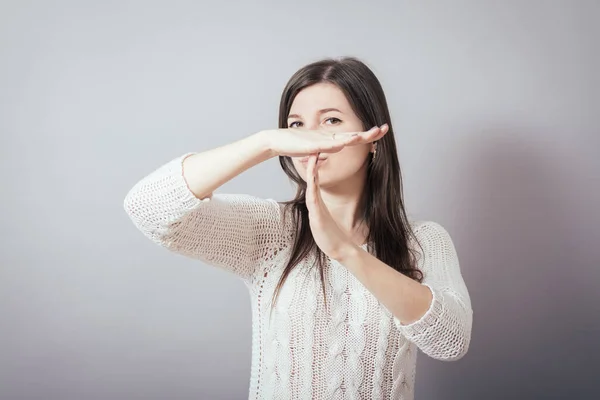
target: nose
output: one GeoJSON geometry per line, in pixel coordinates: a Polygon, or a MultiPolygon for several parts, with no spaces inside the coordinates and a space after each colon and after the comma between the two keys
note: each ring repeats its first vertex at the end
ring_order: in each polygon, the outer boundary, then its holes
{"type": "Polygon", "coordinates": [[[317,121],[310,122],[310,123],[307,121],[305,128],[309,130],[318,130],[319,128],[319,122],[317,121]]]}

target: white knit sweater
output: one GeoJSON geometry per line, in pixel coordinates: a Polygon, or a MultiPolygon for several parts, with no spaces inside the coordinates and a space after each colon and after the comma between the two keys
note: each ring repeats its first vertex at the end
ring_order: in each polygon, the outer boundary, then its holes
{"type": "Polygon", "coordinates": [[[182,176],[182,156],[166,164],[137,183],[126,196],[125,209],[135,224],[151,240],[171,250],[227,270],[244,280],[250,292],[253,316],[253,346],[249,399],[413,399],[417,349],[438,360],[455,360],[463,356],[469,347],[472,319],[470,297],[460,272],[458,259],[450,236],[442,226],[433,222],[412,222],[413,228],[424,250],[425,257],[420,257],[419,266],[424,275],[424,284],[432,290],[433,302],[421,320],[403,326],[346,268],[335,261],[329,261],[325,271],[328,308],[324,306],[322,289],[317,268],[309,268],[313,260],[307,260],[293,271],[283,287],[273,312],[270,317],[272,295],[290,251],[293,227],[282,224],[283,206],[271,199],[262,199],[247,195],[216,194],[210,199],[199,200],[189,190],[182,176]]]}

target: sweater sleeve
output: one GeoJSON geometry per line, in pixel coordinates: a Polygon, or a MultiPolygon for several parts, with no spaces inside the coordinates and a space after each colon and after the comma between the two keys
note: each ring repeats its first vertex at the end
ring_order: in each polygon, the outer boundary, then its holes
{"type": "Polygon", "coordinates": [[[189,189],[183,175],[183,161],[187,154],[169,162],[148,175],[132,187],[125,197],[124,208],[136,227],[147,237],[157,244],[174,252],[190,257],[231,272],[244,279],[250,279],[257,267],[282,240],[281,207],[275,200],[258,198],[243,194],[214,194],[210,197],[200,200],[189,189]]]}
{"type": "Polygon", "coordinates": [[[457,254],[449,233],[439,224],[429,221],[418,225],[415,229],[416,238],[422,244],[424,255],[420,254],[419,266],[424,275],[422,284],[426,286],[431,290],[433,297],[430,307],[420,319],[404,326],[398,319],[395,319],[396,326],[403,332],[406,338],[416,344],[419,349],[431,357],[439,360],[450,361],[459,359],[467,353],[471,337],[472,319],[472,311],[469,293],[461,274],[457,254]]]}

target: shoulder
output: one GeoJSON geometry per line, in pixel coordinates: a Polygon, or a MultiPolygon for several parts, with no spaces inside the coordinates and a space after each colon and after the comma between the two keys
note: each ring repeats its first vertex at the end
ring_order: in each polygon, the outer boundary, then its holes
{"type": "Polygon", "coordinates": [[[451,236],[448,230],[438,222],[427,220],[420,220],[416,221],[411,221],[410,225],[415,238],[422,247],[453,247],[453,244],[451,236]]]}
{"type": "Polygon", "coordinates": [[[421,234],[428,234],[426,233],[435,234],[449,234],[446,228],[438,222],[430,220],[414,220],[409,222],[412,229],[416,235],[418,231],[421,234]]]}

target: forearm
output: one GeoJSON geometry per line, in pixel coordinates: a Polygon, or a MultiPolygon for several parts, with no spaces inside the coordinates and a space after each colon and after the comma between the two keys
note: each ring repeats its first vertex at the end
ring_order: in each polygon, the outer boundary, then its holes
{"type": "Polygon", "coordinates": [[[398,272],[363,249],[354,245],[348,245],[336,259],[350,271],[390,312],[394,317],[394,322],[408,340],[412,341],[426,354],[436,359],[450,361],[459,359],[467,353],[470,344],[473,315],[469,294],[461,274],[457,254],[451,239],[446,230],[438,224],[429,222],[420,224],[415,232],[425,252],[422,264],[418,267],[424,274],[423,282],[419,283],[398,272]]]}
{"type": "Polygon", "coordinates": [[[361,248],[351,244],[337,260],[344,266],[400,321],[404,324],[409,324],[420,319],[430,307],[432,299],[432,294],[429,288],[400,273],[361,248]]]}
{"type": "Polygon", "coordinates": [[[213,149],[192,155],[186,158],[183,163],[183,176],[190,190],[197,198],[202,199],[210,196],[216,189],[243,172],[260,163],[274,156],[269,147],[269,143],[265,132],[259,132],[235,142],[213,149]]]}

